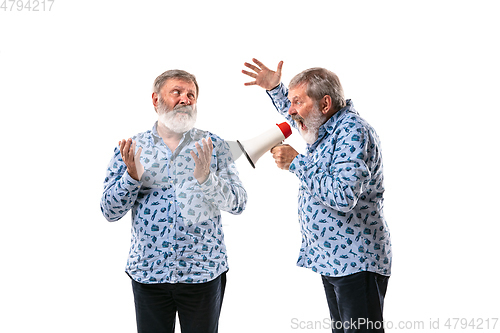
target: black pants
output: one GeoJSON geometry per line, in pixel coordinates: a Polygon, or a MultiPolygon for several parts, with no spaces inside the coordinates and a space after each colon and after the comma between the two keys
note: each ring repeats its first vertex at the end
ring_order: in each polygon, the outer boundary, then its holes
{"type": "Polygon", "coordinates": [[[138,333],[173,333],[175,329],[176,313],[178,313],[182,333],[216,333],[218,329],[218,324],[226,283],[226,272],[218,277],[210,282],[197,284],[178,283],[144,284],[138,283],[132,280],[132,284],[134,295],[138,333]]]}
{"type": "Polygon", "coordinates": [[[330,311],[332,332],[336,333],[345,332],[384,332],[383,325],[383,306],[389,277],[370,272],[361,272],[343,277],[332,277],[322,276],[323,283],[330,311]]]}

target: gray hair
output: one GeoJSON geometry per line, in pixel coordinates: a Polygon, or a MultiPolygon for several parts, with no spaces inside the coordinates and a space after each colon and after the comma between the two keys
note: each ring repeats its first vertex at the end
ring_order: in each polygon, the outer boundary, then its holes
{"type": "Polygon", "coordinates": [[[306,83],[306,94],[318,103],[324,96],[328,95],[332,98],[332,102],[337,111],[346,106],[343,89],[338,77],[335,73],[323,68],[316,67],[314,68],[308,69],[296,75],[291,81],[289,85],[289,90],[306,83]]]}
{"type": "Polygon", "coordinates": [[[161,89],[168,79],[179,79],[183,80],[187,82],[193,82],[196,88],[196,98],[199,94],[199,88],[195,76],[183,70],[168,70],[163,73],[156,78],[154,82],[153,88],[153,92],[159,94],[161,89]]]}

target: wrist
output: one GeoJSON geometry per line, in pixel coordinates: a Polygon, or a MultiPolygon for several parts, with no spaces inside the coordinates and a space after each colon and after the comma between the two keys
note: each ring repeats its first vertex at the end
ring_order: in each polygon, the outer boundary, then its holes
{"type": "Polygon", "coordinates": [[[122,179],[127,183],[136,185],[141,184],[140,178],[138,178],[136,174],[129,172],[129,170],[127,170],[123,175],[122,179]]]}
{"type": "Polygon", "coordinates": [[[140,178],[136,170],[129,170],[128,168],[127,172],[131,178],[135,180],[135,181],[139,181],[140,179],[140,178]]]}
{"type": "Polygon", "coordinates": [[[281,82],[280,82],[276,85],[272,86],[272,88],[266,90],[271,91],[272,91],[278,88],[279,86],[280,88],[281,82]]]}
{"type": "Polygon", "coordinates": [[[201,185],[207,182],[208,178],[209,178],[209,174],[206,174],[206,175],[202,177],[196,178],[199,184],[201,185]]]}

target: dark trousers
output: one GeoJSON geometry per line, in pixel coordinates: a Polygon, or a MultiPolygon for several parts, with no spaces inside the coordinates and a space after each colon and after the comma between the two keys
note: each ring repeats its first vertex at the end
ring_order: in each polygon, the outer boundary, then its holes
{"type": "Polygon", "coordinates": [[[336,333],[345,332],[384,332],[382,315],[385,296],[389,277],[370,272],[361,272],[343,277],[332,277],[322,276],[323,283],[330,311],[332,332],[336,333]]]}
{"type": "Polygon", "coordinates": [[[226,272],[215,279],[206,283],[192,284],[182,283],[172,284],[168,283],[154,284],[143,284],[132,281],[136,313],[136,317],[138,333],[173,333],[175,329],[176,313],[178,313],[182,333],[216,333],[218,329],[218,324],[226,283],[226,272]]]}

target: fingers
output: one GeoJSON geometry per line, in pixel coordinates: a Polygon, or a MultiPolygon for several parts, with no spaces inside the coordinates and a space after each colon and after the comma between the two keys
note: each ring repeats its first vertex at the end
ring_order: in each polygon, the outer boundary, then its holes
{"type": "Polygon", "coordinates": [[[197,141],[195,144],[196,149],[198,153],[197,155],[192,149],[190,153],[193,158],[195,162],[195,168],[193,173],[195,178],[197,179],[200,184],[204,183],[208,177],[210,172],[210,165],[213,149],[213,144],[211,138],[207,139],[202,139],[203,148],[197,141]]]}
{"type": "MultiPolygon", "coordinates": [[[[127,140],[120,140],[118,144],[123,161],[127,163],[134,160],[136,144],[137,143],[130,138],[127,140]]],[[[142,148],[138,148],[141,150],[142,152],[142,148]]]]}
{"type": "Polygon", "coordinates": [[[245,61],[244,66],[245,66],[251,69],[256,72],[259,72],[261,69],[257,67],[256,66],[246,62],[245,61]]]}
{"type": "Polygon", "coordinates": [[[271,152],[275,161],[279,168],[281,168],[283,163],[283,152],[284,154],[283,146],[279,145],[281,146],[276,146],[271,149],[271,152]]]}
{"type": "Polygon", "coordinates": [[[199,164],[199,160],[197,155],[196,154],[192,149],[190,152],[190,153],[193,158],[195,162],[195,166],[199,164]]]}
{"type": "Polygon", "coordinates": [[[283,61],[280,61],[278,64],[277,70],[276,73],[279,74],[280,78],[281,76],[283,64],[283,61]]]}
{"type": "Polygon", "coordinates": [[[242,73],[247,75],[253,78],[257,78],[257,74],[244,70],[242,70],[242,73]]]}
{"type": "Polygon", "coordinates": [[[274,154],[276,153],[280,153],[289,147],[291,146],[287,144],[279,144],[271,148],[270,152],[274,154]]]}
{"type": "Polygon", "coordinates": [[[207,141],[204,137],[202,140],[203,148],[197,141],[195,144],[196,149],[198,153],[197,155],[193,150],[191,150],[191,154],[195,160],[195,163],[209,163],[211,159],[211,157],[213,150],[213,143],[210,137],[207,141]]]}
{"type": "Polygon", "coordinates": [[[130,138],[127,140],[120,140],[118,144],[119,146],[121,157],[127,168],[127,171],[132,178],[138,181],[140,180],[142,175],[144,171],[144,168],[140,161],[140,156],[142,151],[142,147],[138,147],[137,153],[135,153],[136,146],[136,142],[130,138]]]}
{"type": "MultiPolygon", "coordinates": [[[[255,73],[244,70],[242,70],[242,73],[256,79],[259,76],[255,73]]],[[[258,68],[248,63],[244,63],[245,66],[255,71],[255,72],[259,72],[261,70],[258,68]]],[[[244,83],[245,87],[246,86],[256,85],[258,83],[255,81],[250,82],[244,83]]]]}
{"type": "Polygon", "coordinates": [[[194,151],[191,151],[191,155],[194,156],[196,165],[197,164],[201,162],[202,163],[203,163],[205,159],[204,157],[203,150],[199,143],[197,142],[196,141],[195,146],[197,150],[198,154],[194,153],[194,151]]]}
{"type": "Polygon", "coordinates": [[[275,162],[279,168],[287,171],[293,159],[295,158],[296,154],[294,154],[295,150],[290,146],[286,144],[282,144],[284,145],[279,145],[272,148],[271,152],[275,161],[275,162]]]}
{"type": "MultiPolygon", "coordinates": [[[[140,160],[141,153],[142,151],[142,147],[140,147],[137,149],[137,153],[135,155],[135,160],[138,161],[140,160]]],[[[135,145],[135,142],[134,143],[135,145]]]]}
{"type": "Polygon", "coordinates": [[[250,77],[255,79],[255,81],[251,81],[243,84],[247,86],[257,85],[268,90],[275,88],[279,83],[281,79],[281,74],[283,65],[283,61],[279,61],[276,72],[269,69],[261,62],[254,58],[252,60],[254,64],[246,62],[243,65],[253,71],[243,70],[242,69],[242,73],[250,77]]]}
{"type": "MultiPolygon", "coordinates": [[[[269,70],[263,63],[258,60],[254,58],[252,60],[257,66],[254,65],[246,62],[245,61],[244,65],[249,68],[256,72],[259,72],[263,70],[269,70]]],[[[279,61],[276,73],[281,74],[283,63],[283,61],[279,61]]],[[[256,75],[252,73],[245,71],[242,72],[252,77],[256,77],[256,75]]]]}
{"type": "Polygon", "coordinates": [[[252,58],[252,61],[260,67],[260,69],[268,69],[264,64],[255,58],[252,58]]]}
{"type": "Polygon", "coordinates": [[[209,155],[210,156],[212,155],[213,149],[213,143],[210,137],[209,137],[208,141],[209,155]]]}
{"type": "Polygon", "coordinates": [[[202,140],[203,144],[203,153],[206,161],[209,163],[211,159],[211,157],[213,150],[213,144],[211,138],[208,138],[208,140],[204,139],[202,140]]]}
{"type": "Polygon", "coordinates": [[[129,150],[129,156],[135,156],[135,154],[136,142],[134,141],[132,141],[132,144],[129,150]]]}
{"type": "Polygon", "coordinates": [[[124,161],[127,159],[128,155],[128,154],[132,140],[130,139],[126,140],[121,140],[119,143],[121,156],[124,161]]]}

